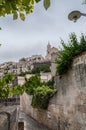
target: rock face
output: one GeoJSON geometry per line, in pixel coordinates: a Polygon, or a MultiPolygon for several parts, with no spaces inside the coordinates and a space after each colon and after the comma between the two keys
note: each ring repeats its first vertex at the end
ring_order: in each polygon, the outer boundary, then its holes
{"type": "Polygon", "coordinates": [[[45,125],[51,129],[54,130],[86,130],[86,53],[84,54],[83,54],[74,58],[73,63],[72,69],[69,70],[67,74],[66,74],[61,77],[57,76],[56,79],[56,86],[58,91],[56,95],[50,100],[50,102],[49,106],[47,110],[38,110],[31,107],[31,101],[32,97],[28,96],[25,92],[21,97],[21,109],[22,109],[28,114],[38,121],[39,122],[45,125]]]}
{"type": "Polygon", "coordinates": [[[17,115],[18,117],[17,112],[17,107],[15,106],[12,106],[8,107],[4,107],[0,108],[0,130],[17,130],[18,121],[17,120],[17,115]]]}

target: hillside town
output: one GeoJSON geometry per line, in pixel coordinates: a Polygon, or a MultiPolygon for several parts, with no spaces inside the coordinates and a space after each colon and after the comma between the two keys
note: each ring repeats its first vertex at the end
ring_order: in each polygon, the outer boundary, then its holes
{"type": "Polygon", "coordinates": [[[85,18],[86,14],[86,0],[63,0],[59,1],[55,0],[0,0],[0,63],[0,130],[86,130],[86,24],[85,18]]]}
{"type": "Polygon", "coordinates": [[[27,73],[31,72],[32,69],[36,66],[44,64],[48,64],[51,65],[51,59],[53,58],[51,58],[53,54],[57,53],[57,51],[58,49],[54,47],[51,47],[50,43],[48,43],[47,47],[46,56],[44,57],[41,55],[32,55],[32,56],[27,58],[23,58],[19,59],[19,62],[11,62],[13,61],[7,62],[0,64],[0,78],[2,78],[2,76],[8,73],[13,73],[17,75],[21,74],[23,72],[29,72],[27,73]]]}

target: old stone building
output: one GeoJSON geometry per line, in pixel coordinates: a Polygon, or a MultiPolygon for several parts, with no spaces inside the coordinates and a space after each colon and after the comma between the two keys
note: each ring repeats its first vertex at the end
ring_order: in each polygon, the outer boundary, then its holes
{"type": "Polygon", "coordinates": [[[46,52],[45,60],[49,60],[48,61],[50,60],[51,62],[51,55],[54,53],[58,53],[58,49],[54,47],[51,47],[50,43],[48,43],[47,48],[47,54],[46,52]]]}
{"type": "Polygon", "coordinates": [[[57,53],[58,51],[58,49],[54,47],[51,47],[50,43],[48,43],[47,48],[47,50],[45,58],[41,55],[32,55],[31,57],[23,58],[20,59],[19,62],[7,62],[0,64],[0,78],[4,75],[8,73],[13,73],[17,75],[18,75],[23,72],[29,72],[35,67],[40,65],[47,64],[51,65],[51,56],[53,53],[57,53]]]}
{"type": "Polygon", "coordinates": [[[4,75],[8,73],[13,73],[18,75],[19,74],[22,72],[28,72],[32,70],[34,66],[33,64],[38,62],[39,63],[44,62],[44,58],[40,55],[34,55],[28,58],[23,58],[18,61],[20,62],[6,62],[2,64],[0,64],[0,78],[4,75]]]}

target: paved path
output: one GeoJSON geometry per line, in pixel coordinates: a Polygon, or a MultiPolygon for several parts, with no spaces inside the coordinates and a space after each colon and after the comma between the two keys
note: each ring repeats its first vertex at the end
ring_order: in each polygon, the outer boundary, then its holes
{"type": "Polygon", "coordinates": [[[20,111],[19,116],[20,121],[24,121],[24,130],[50,130],[44,126],[40,124],[36,121],[24,113],[22,111],[21,113],[20,111]]]}

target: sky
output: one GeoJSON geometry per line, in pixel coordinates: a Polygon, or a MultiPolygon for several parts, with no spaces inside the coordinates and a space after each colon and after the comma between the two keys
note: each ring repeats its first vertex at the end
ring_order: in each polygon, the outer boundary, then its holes
{"type": "Polygon", "coordinates": [[[86,13],[86,5],[84,5],[82,4],[83,0],[51,0],[51,4],[50,8],[46,11],[43,6],[43,0],[37,4],[35,4],[35,7],[34,12],[29,15],[27,15],[26,19],[24,22],[19,19],[17,20],[13,20],[11,15],[4,17],[0,17],[0,27],[2,27],[2,30],[0,30],[0,42],[2,45],[0,48],[0,63],[6,62],[9,61],[18,61],[20,58],[25,57],[29,57],[36,54],[44,56],[46,55],[46,47],[49,41],[51,45],[58,48],[61,45],[60,42],[62,38],[66,43],[68,41],[70,33],[75,32],[78,38],[80,37],[81,33],[82,33],[86,34],[86,18],[82,16],[76,23],[73,22],[68,20],[68,15],[71,11],[76,10],[78,10],[83,13],[86,13]]]}

